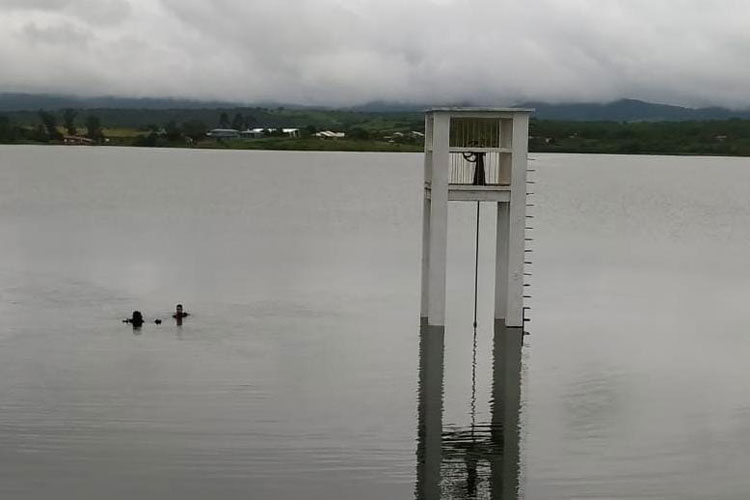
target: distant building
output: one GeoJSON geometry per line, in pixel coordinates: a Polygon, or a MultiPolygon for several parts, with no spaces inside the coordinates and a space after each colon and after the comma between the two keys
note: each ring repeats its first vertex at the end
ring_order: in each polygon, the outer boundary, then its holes
{"type": "Polygon", "coordinates": [[[244,138],[262,138],[265,134],[265,128],[257,128],[249,129],[249,128],[239,133],[244,138]]]}
{"type": "Polygon", "coordinates": [[[240,132],[235,129],[215,128],[217,129],[213,129],[206,134],[207,136],[218,139],[223,138],[237,138],[240,136],[240,132]]]}
{"type": "Polygon", "coordinates": [[[63,143],[67,145],[93,145],[94,141],[91,139],[86,137],[74,135],[63,135],[63,143]]]}
{"type": "MultiPolygon", "coordinates": [[[[244,138],[261,138],[267,135],[271,135],[276,133],[280,130],[277,128],[255,128],[251,129],[247,129],[239,133],[244,138]]],[[[285,135],[291,138],[300,138],[300,130],[297,128],[282,128],[281,131],[285,135]]]]}
{"type": "Polygon", "coordinates": [[[346,134],[342,132],[335,132],[327,130],[325,131],[321,131],[314,134],[316,138],[317,137],[323,139],[335,139],[344,138],[346,134]]]}
{"type": "Polygon", "coordinates": [[[398,131],[396,131],[389,135],[383,136],[383,140],[384,140],[390,143],[403,142],[408,139],[416,141],[424,139],[425,135],[424,133],[417,131],[411,131],[407,133],[398,131]]]}

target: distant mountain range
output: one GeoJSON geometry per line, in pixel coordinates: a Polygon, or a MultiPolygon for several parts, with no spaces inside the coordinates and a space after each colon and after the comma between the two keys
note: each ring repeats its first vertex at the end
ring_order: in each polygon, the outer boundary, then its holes
{"type": "Polygon", "coordinates": [[[234,107],[235,103],[212,101],[199,101],[182,99],[160,98],[129,98],[108,96],[96,97],[80,97],[64,95],[50,94],[0,93],[0,112],[35,111],[40,109],[51,110],[59,110],[67,108],[82,109],[190,109],[234,107]]]}
{"type": "MultiPolygon", "coordinates": [[[[588,103],[554,104],[539,102],[519,103],[518,107],[534,108],[536,117],[540,119],[555,120],[590,121],[675,121],[698,120],[723,120],[733,118],[750,119],[750,110],[733,110],[719,107],[697,108],[651,103],[633,99],[623,99],[608,103],[588,103]]],[[[258,103],[250,105],[246,103],[160,98],[130,98],[106,96],[102,97],[79,97],[50,94],[0,93],[0,112],[35,111],[39,109],[58,110],[66,108],[86,109],[211,109],[245,107],[251,106],[271,108],[282,106],[289,109],[309,109],[304,106],[273,103],[258,103]]],[[[426,105],[377,101],[345,109],[353,111],[389,113],[396,112],[419,112],[432,106],[426,105]]]]}
{"type": "Polygon", "coordinates": [[[694,108],[652,103],[631,99],[622,99],[613,102],[601,104],[597,103],[553,104],[538,102],[522,103],[519,107],[534,108],[537,118],[552,120],[593,121],[676,121],[699,120],[724,120],[732,118],[750,119],[750,110],[732,110],[720,107],[694,108]]]}

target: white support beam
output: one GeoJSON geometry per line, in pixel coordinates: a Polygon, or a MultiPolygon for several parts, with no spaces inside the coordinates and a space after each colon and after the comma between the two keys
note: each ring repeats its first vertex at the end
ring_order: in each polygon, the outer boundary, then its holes
{"type": "Polygon", "coordinates": [[[509,203],[497,203],[496,242],[495,275],[495,319],[500,320],[504,320],[507,315],[508,289],[508,277],[509,273],[508,269],[509,217],[509,203]]]}
{"type": "Polygon", "coordinates": [[[514,117],[512,137],[512,148],[511,197],[509,210],[508,249],[508,267],[506,324],[510,327],[523,327],[523,296],[525,245],[526,208],[526,188],[528,140],[528,114],[519,114],[514,117]]]}
{"type": "Polygon", "coordinates": [[[424,177],[425,187],[423,195],[423,230],[422,247],[421,292],[420,318],[426,320],[428,314],[429,292],[429,271],[430,267],[429,263],[431,206],[431,195],[429,187],[432,177],[432,150],[433,128],[433,117],[429,114],[425,116],[425,145],[424,168],[424,177]]]}
{"type": "Polygon", "coordinates": [[[436,112],[433,116],[433,126],[432,159],[430,189],[430,228],[429,241],[428,308],[427,313],[428,325],[445,326],[445,305],[446,283],[448,187],[449,173],[449,137],[450,115],[436,112]]]}
{"type": "Polygon", "coordinates": [[[425,190],[423,206],[423,227],[422,250],[421,285],[421,295],[420,318],[426,319],[428,315],[429,291],[429,279],[430,259],[429,261],[430,236],[431,202],[427,192],[425,190]]]}
{"type": "Polygon", "coordinates": [[[486,186],[460,185],[451,185],[449,189],[449,201],[471,201],[494,202],[510,202],[510,190],[509,186],[486,186]]]}

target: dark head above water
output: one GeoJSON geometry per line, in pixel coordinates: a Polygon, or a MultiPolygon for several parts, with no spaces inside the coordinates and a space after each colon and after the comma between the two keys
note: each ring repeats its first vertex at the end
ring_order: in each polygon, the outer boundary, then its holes
{"type": "MultiPolygon", "coordinates": [[[[139,328],[144,324],[144,320],[141,311],[134,310],[131,317],[126,319],[122,321],[125,323],[129,323],[133,325],[133,327],[139,328]]],[[[160,325],[162,322],[162,320],[157,318],[154,321],[155,324],[160,325]]]]}
{"type": "Polygon", "coordinates": [[[173,318],[180,319],[188,316],[189,314],[183,311],[183,305],[181,304],[177,304],[176,307],[175,313],[173,314],[173,318]]]}
{"type": "Polygon", "coordinates": [[[130,323],[135,327],[139,327],[143,325],[144,321],[143,322],[143,317],[141,312],[137,310],[134,310],[130,319],[125,321],[130,323]]]}

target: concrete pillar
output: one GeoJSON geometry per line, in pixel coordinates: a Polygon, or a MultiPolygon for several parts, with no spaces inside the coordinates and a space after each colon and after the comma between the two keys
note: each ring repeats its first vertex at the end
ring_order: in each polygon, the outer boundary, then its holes
{"type": "Polygon", "coordinates": [[[428,316],[429,290],[429,272],[430,266],[429,262],[430,234],[431,204],[430,200],[425,192],[423,207],[422,263],[421,278],[421,294],[420,317],[422,320],[426,320],[428,316]]]}
{"type": "Polygon", "coordinates": [[[430,195],[429,252],[428,275],[427,320],[429,325],[440,326],[445,326],[446,265],[447,251],[447,227],[449,164],[449,131],[450,119],[449,115],[442,113],[435,113],[433,119],[432,163],[431,172],[430,195]]]}
{"type": "Polygon", "coordinates": [[[495,320],[505,320],[507,315],[508,289],[508,263],[509,221],[509,203],[499,202],[497,206],[496,239],[495,282],[495,320]]]}
{"type": "Polygon", "coordinates": [[[421,295],[420,316],[421,320],[426,321],[428,314],[429,292],[429,263],[430,235],[431,203],[429,194],[426,188],[431,181],[432,177],[432,154],[433,122],[432,115],[428,114],[425,117],[425,143],[424,168],[424,179],[425,185],[423,207],[422,263],[421,274],[421,295]]]}
{"type": "Polygon", "coordinates": [[[512,134],[512,158],[511,191],[509,207],[507,299],[506,324],[510,327],[523,327],[523,295],[525,248],[526,205],[526,187],[528,143],[528,122],[529,118],[527,114],[517,114],[514,119],[512,134]]]}

